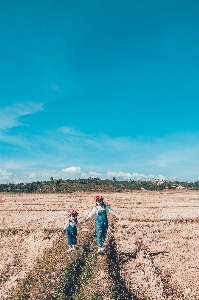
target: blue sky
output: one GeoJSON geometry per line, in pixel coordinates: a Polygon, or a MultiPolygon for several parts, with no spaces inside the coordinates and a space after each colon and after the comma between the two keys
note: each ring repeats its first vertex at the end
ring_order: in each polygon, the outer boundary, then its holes
{"type": "Polygon", "coordinates": [[[1,76],[0,141],[1,151],[0,182],[29,182],[39,180],[47,180],[52,176],[57,179],[94,177],[124,179],[144,179],[163,178],[173,180],[194,181],[199,180],[199,36],[199,1],[170,0],[132,1],[111,0],[105,1],[29,0],[2,0],[1,5],[1,76]]]}

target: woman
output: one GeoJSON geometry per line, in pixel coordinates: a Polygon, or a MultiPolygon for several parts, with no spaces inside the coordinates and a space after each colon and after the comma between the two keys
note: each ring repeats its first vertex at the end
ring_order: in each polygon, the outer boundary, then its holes
{"type": "Polygon", "coordinates": [[[108,229],[108,220],[106,211],[108,210],[109,212],[117,217],[118,217],[115,213],[108,205],[104,204],[104,198],[101,196],[97,196],[93,199],[96,201],[96,206],[94,206],[91,212],[90,212],[85,220],[85,222],[91,217],[95,214],[96,214],[96,229],[97,237],[98,249],[98,253],[101,254],[104,249],[103,244],[105,240],[108,229]]]}

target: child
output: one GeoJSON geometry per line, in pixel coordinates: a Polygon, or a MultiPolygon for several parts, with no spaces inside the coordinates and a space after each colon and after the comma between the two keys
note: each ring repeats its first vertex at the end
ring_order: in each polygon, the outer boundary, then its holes
{"type": "Polygon", "coordinates": [[[66,235],[68,242],[69,249],[68,250],[69,252],[76,249],[75,248],[75,247],[77,243],[77,230],[76,226],[79,225],[79,226],[84,225],[80,222],[78,222],[77,217],[78,213],[74,210],[71,210],[69,214],[69,218],[65,225],[64,226],[62,231],[66,233],[66,235]]]}
{"type": "Polygon", "coordinates": [[[108,210],[109,212],[117,217],[118,217],[115,213],[108,205],[104,204],[104,198],[101,196],[97,196],[93,199],[96,201],[96,206],[94,206],[91,212],[90,212],[85,220],[85,222],[91,217],[95,214],[96,214],[96,229],[97,237],[98,249],[98,253],[101,254],[104,249],[103,244],[105,240],[108,229],[108,220],[106,211],[108,210]]]}

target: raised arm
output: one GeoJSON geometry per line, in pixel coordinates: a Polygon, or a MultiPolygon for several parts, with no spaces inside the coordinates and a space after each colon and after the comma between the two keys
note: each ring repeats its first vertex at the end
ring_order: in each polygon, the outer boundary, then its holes
{"type": "Polygon", "coordinates": [[[120,218],[107,204],[106,206],[106,210],[108,210],[111,214],[115,215],[118,219],[120,218]]]}

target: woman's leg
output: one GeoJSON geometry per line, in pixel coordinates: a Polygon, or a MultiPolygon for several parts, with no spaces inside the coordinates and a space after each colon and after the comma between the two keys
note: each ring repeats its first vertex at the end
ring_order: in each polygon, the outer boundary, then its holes
{"type": "Polygon", "coordinates": [[[98,222],[96,222],[96,227],[97,241],[98,247],[101,247],[102,246],[103,232],[102,226],[101,222],[96,221],[98,222]]]}
{"type": "Polygon", "coordinates": [[[108,222],[106,222],[103,224],[102,233],[102,246],[104,242],[105,241],[108,229],[108,222]]]}

